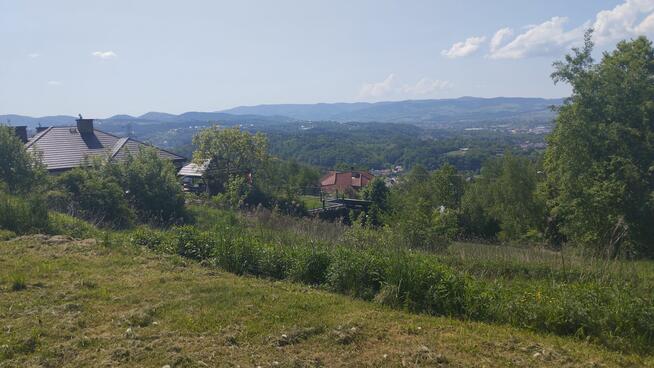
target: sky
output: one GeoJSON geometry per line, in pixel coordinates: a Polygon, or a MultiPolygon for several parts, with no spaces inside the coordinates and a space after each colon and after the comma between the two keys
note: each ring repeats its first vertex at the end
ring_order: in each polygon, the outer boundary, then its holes
{"type": "Polygon", "coordinates": [[[619,40],[643,35],[654,36],[654,0],[483,0],[402,0],[238,0],[228,1],[106,0],[0,0],[0,113],[40,116],[61,114],[103,118],[116,114],[140,115],[149,111],[180,113],[188,111],[216,111],[241,105],[284,103],[347,102],[466,97],[562,97],[569,94],[569,87],[551,83],[552,62],[562,58],[570,48],[581,44],[585,28],[593,27],[597,55],[612,49],[619,40]]]}

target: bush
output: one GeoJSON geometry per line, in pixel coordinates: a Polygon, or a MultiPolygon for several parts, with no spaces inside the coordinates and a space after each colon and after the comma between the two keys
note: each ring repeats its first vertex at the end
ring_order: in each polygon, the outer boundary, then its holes
{"type": "Polygon", "coordinates": [[[330,290],[367,300],[371,300],[379,292],[384,276],[385,263],[387,259],[379,254],[368,251],[353,250],[349,248],[339,247],[333,256],[333,260],[328,269],[327,284],[330,290]]]}
{"type": "Polygon", "coordinates": [[[48,217],[49,219],[49,224],[47,232],[50,234],[56,234],[67,235],[79,239],[85,239],[99,237],[100,231],[92,225],[85,221],[65,214],[55,212],[51,212],[48,217]]]}
{"type": "Polygon", "coordinates": [[[208,233],[201,232],[192,226],[183,226],[179,227],[174,227],[171,231],[170,249],[174,251],[178,255],[192,259],[199,260],[204,260],[210,257],[215,247],[215,243],[211,238],[208,233]]]}
{"type": "Polygon", "coordinates": [[[314,246],[306,247],[298,248],[294,255],[294,263],[290,271],[290,276],[293,280],[312,285],[317,285],[325,283],[327,276],[327,272],[331,262],[331,258],[325,250],[314,246]]]}
{"type": "Polygon", "coordinates": [[[247,238],[240,235],[230,239],[223,239],[219,243],[216,254],[216,264],[228,271],[240,275],[245,274],[260,275],[260,264],[263,257],[263,246],[257,240],[247,238]]]}
{"type": "Polygon", "coordinates": [[[167,238],[165,236],[162,232],[153,230],[145,226],[141,226],[136,229],[131,233],[130,240],[131,243],[137,246],[147,248],[151,250],[158,250],[165,251],[165,247],[167,238]]]}
{"type": "Polygon", "coordinates": [[[37,195],[31,195],[26,198],[13,196],[0,191],[0,228],[21,234],[44,232],[48,229],[48,215],[47,208],[44,201],[37,195]]]}
{"type": "Polygon", "coordinates": [[[16,237],[16,233],[15,233],[12,231],[0,229],[0,241],[4,241],[9,240],[15,237],[16,237]]]}
{"type": "Polygon", "coordinates": [[[57,178],[57,184],[68,192],[72,201],[71,206],[74,213],[78,213],[84,219],[117,228],[126,228],[131,226],[136,218],[134,212],[129,206],[123,190],[116,179],[110,175],[111,168],[108,163],[97,163],[89,168],[77,168],[63,174],[57,178]]]}
{"type": "Polygon", "coordinates": [[[9,193],[29,193],[34,191],[36,187],[40,186],[45,179],[45,171],[40,161],[37,156],[30,153],[25,149],[25,146],[15,134],[14,129],[11,127],[0,125],[0,183],[3,183],[9,193]]]}
{"type": "Polygon", "coordinates": [[[123,189],[127,194],[130,203],[144,223],[149,222],[157,225],[161,224],[180,223],[187,217],[184,205],[185,199],[176,176],[176,171],[171,162],[161,159],[154,148],[149,147],[140,150],[136,156],[129,156],[120,166],[120,176],[119,180],[123,189]]]}
{"type": "Polygon", "coordinates": [[[455,273],[451,268],[439,263],[429,256],[403,251],[399,251],[392,255],[392,260],[388,262],[384,274],[384,284],[386,291],[392,290],[395,294],[394,298],[380,300],[396,307],[403,307],[409,310],[439,315],[462,315],[465,305],[465,282],[464,278],[455,273]]]}
{"type": "Polygon", "coordinates": [[[293,264],[293,254],[288,247],[280,246],[267,246],[262,249],[259,267],[261,276],[267,277],[280,280],[288,278],[293,264]]]}

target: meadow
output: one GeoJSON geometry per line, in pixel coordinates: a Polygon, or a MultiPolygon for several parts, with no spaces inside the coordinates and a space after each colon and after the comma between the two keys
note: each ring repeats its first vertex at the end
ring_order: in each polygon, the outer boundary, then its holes
{"type": "Polygon", "coordinates": [[[544,367],[621,367],[652,366],[652,356],[616,352],[596,344],[507,326],[411,313],[375,303],[366,302],[298,283],[235,275],[177,255],[155,252],[120,241],[130,235],[126,233],[76,241],[67,236],[31,235],[0,243],[0,367],[78,367],[83,366],[146,367],[324,367],[359,366],[382,367],[458,367],[481,366],[544,367]]]}
{"type": "MultiPolygon", "coordinates": [[[[44,231],[51,234],[62,234],[77,239],[94,238],[108,250],[117,247],[159,254],[166,257],[181,257],[210,269],[225,271],[241,276],[254,276],[267,280],[291,282],[408,313],[453,318],[460,321],[489,323],[497,327],[506,326],[546,336],[550,334],[564,336],[625,354],[635,354],[645,357],[652,356],[654,343],[654,293],[651,286],[654,279],[654,265],[651,261],[613,260],[593,257],[574,248],[565,248],[559,252],[544,247],[455,242],[445,249],[434,251],[407,248],[390,228],[368,228],[356,224],[351,226],[309,218],[290,217],[264,209],[247,212],[220,209],[205,205],[191,205],[189,225],[158,228],[145,226],[119,231],[98,228],[81,220],[55,212],[49,212],[44,231]]],[[[5,276],[6,290],[21,291],[35,281],[20,272],[5,276]]],[[[0,236],[10,240],[15,235],[5,230],[0,236]]],[[[21,218],[30,219],[27,210],[21,218]]]]}
{"type": "Polygon", "coordinates": [[[654,343],[654,294],[651,287],[654,276],[654,265],[647,261],[604,260],[580,254],[572,249],[556,252],[544,248],[462,243],[455,243],[445,251],[437,253],[400,247],[391,232],[357,227],[346,228],[341,225],[309,219],[300,219],[283,216],[265,210],[247,214],[241,214],[204,207],[195,207],[191,209],[199,220],[195,226],[186,226],[160,231],[142,227],[127,236],[132,244],[168,254],[177,254],[240,275],[252,275],[270,279],[292,281],[411,312],[454,317],[459,319],[504,324],[535,331],[573,337],[599,344],[618,351],[651,354],[654,343]]]}

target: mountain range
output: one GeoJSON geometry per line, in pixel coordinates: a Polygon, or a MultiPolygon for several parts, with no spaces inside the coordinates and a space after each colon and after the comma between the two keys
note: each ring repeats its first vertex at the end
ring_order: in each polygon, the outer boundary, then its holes
{"type": "MultiPolygon", "coordinates": [[[[210,122],[227,123],[267,124],[294,121],[378,122],[405,123],[452,127],[459,123],[492,122],[550,122],[556,114],[551,107],[563,103],[561,99],[500,97],[492,98],[462,97],[454,99],[443,99],[392,101],[369,103],[362,102],[350,103],[284,104],[245,106],[214,112],[188,112],[178,115],[161,112],[149,112],[140,116],[116,115],[106,119],[99,119],[104,123],[124,124],[129,123],[144,125],[167,123],[201,123],[206,124],[210,122]]],[[[29,127],[73,124],[77,117],[60,115],[56,116],[34,117],[18,115],[0,115],[0,122],[15,125],[25,125],[29,127]]]]}

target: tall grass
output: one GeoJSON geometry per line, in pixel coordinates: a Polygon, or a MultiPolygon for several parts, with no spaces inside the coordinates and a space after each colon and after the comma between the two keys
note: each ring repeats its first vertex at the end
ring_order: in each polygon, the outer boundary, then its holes
{"type": "Polygon", "coordinates": [[[35,196],[29,196],[26,198],[10,195],[0,191],[0,229],[8,230],[19,234],[32,233],[45,231],[48,227],[48,210],[43,200],[35,196]]]}
{"type": "Polygon", "coordinates": [[[311,236],[312,232],[324,225],[303,220],[268,218],[259,223],[247,216],[243,223],[227,221],[206,231],[190,226],[163,231],[141,228],[131,234],[132,243],[202,261],[237,274],[246,274],[275,279],[286,279],[416,312],[451,316],[473,320],[508,324],[534,330],[589,339],[618,350],[654,353],[654,299],[651,291],[645,292],[642,284],[631,284],[628,277],[615,275],[602,278],[600,266],[571,258],[564,273],[555,253],[545,250],[508,250],[496,248],[475,248],[468,244],[457,245],[446,254],[436,255],[404,248],[360,243],[382,241],[360,229],[362,234],[340,234],[337,242],[329,236],[311,236]],[[281,235],[272,233],[271,221],[282,228],[281,235]],[[351,238],[357,239],[352,246],[351,238]]]}

